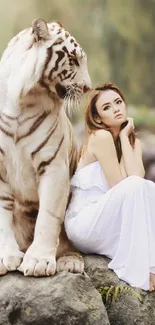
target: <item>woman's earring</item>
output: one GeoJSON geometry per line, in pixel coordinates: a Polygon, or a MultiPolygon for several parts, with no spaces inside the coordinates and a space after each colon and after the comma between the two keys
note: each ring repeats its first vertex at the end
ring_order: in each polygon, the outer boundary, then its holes
{"type": "Polygon", "coordinates": [[[102,121],[98,119],[97,121],[96,119],[96,123],[101,125],[102,123],[102,121]]]}
{"type": "Polygon", "coordinates": [[[102,124],[102,122],[98,116],[97,115],[94,119],[96,123],[101,124],[102,124]]]}

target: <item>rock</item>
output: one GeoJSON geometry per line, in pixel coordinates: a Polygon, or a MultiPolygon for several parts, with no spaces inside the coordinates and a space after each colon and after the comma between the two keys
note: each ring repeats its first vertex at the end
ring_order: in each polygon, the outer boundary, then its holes
{"type": "Polygon", "coordinates": [[[0,325],[50,325],[109,325],[107,314],[100,295],[91,282],[88,276],[77,274],[73,274],[65,272],[60,273],[52,277],[41,278],[25,277],[16,271],[15,273],[11,273],[1,277],[0,282],[0,325]]]}
{"type": "Polygon", "coordinates": [[[85,261],[85,269],[87,273],[83,275],[64,272],[58,274],[53,277],[36,278],[30,277],[25,277],[21,274],[17,272],[8,274],[0,278],[0,325],[93,325],[155,325],[155,292],[149,293],[139,289],[132,288],[122,281],[120,281],[114,272],[109,270],[107,266],[109,259],[98,255],[88,255],[84,257],[85,261]],[[104,294],[103,297],[107,296],[107,301],[102,302],[101,296],[97,290],[102,287],[107,294],[106,288],[110,288],[109,297],[104,294]],[[120,288],[123,290],[121,294],[120,288]]]}
{"type": "Polygon", "coordinates": [[[112,296],[114,300],[114,295],[109,295],[107,302],[105,302],[110,324],[113,325],[155,325],[155,292],[148,293],[140,289],[136,289],[129,286],[124,282],[119,280],[115,273],[111,270],[109,270],[107,266],[109,259],[101,256],[95,255],[85,256],[85,269],[90,278],[91,278],[92,282],[96,288],[103,287],[108,287],[113,289],[111,292],[118,290],[116,299],[112,302],[112,296]],[[119,289],[122,288],[123,292],[120,294],[119,289]],[[114,288],[111,287],[114,286],[114,288]]]}

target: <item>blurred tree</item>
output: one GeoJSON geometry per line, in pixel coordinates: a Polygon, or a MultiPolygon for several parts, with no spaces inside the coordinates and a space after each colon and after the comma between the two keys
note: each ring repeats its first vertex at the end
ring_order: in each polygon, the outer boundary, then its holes
{"type": "Polygon", "coordinates": [[[155,2],[151,0],[139,0],[135,1],[133,0],[124,2],[123,0],[117,0],[117,2],[107,1],[106,5],[107,15],[107,19],[102,23],[105,27],[105,46],[107,50],[109,61],[110,75],[112,80],[116,82],[124,91],[127,96],[129,101],[138,104],[142,103],[151,106],[155,106],[155,95],[154,91],[155,87],[155,58],[154,60],[155,46],[154,30],[155,28],[155,2]]]}

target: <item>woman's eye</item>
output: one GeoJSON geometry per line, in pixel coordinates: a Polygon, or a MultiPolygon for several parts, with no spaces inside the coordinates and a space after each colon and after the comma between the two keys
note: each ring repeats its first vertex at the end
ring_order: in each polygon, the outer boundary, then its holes
{"type": "Polygon", "coordinates": [[[109,106],[105,106],[104,109],[104,111],[109,109],[111,107],[109,106]]]}
{"type": "Polygon", "coordinates": [[[119,100],[115,103],[120,104],[122,103],[122,100],[119,100]]]}

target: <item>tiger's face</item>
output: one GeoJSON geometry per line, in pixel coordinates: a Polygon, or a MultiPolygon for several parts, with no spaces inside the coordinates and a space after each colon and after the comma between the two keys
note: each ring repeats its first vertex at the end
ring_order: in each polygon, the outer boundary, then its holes
{"type": "Polygon", "coordinates": [[[43,76],[46,80],[53,83],[59,96],[63,97],[72,92],[77,92],[80,94],[87,91],[91,86],[91,83],[87,67],[87,58],[85,53],[81,47],[74,38],[57,23],[51,23],[47,25],[50,37],[50,40],[45,43],[47,51],[47,58],[45,70],[43,76]],[[53,43],[50,45],[50,41],[53,43]],[[54,37],[55,41],[53,42],[54,37]]]}
{"type": "Polygon", "coordinates": [[[20,90],[18,96],[25,95],[39,84],[43,91],[47,90],[48,93],[53,92],[60,99],[79,102],[80,99],[84,92],[88,91],[91,86],[91,82],[88,71],[87,64],[87,59],[86,55],[81,47],[73,37],[57,22],[52,22],[48,24],[42,19],[37,19],[32,23],[32,27],[21,32],[11,40],[2,57],[0,68],[0,75],[6,75],[8,88],[8,92],[12,90],[12,97],[16,93],[15,88],[20,90]]]}

